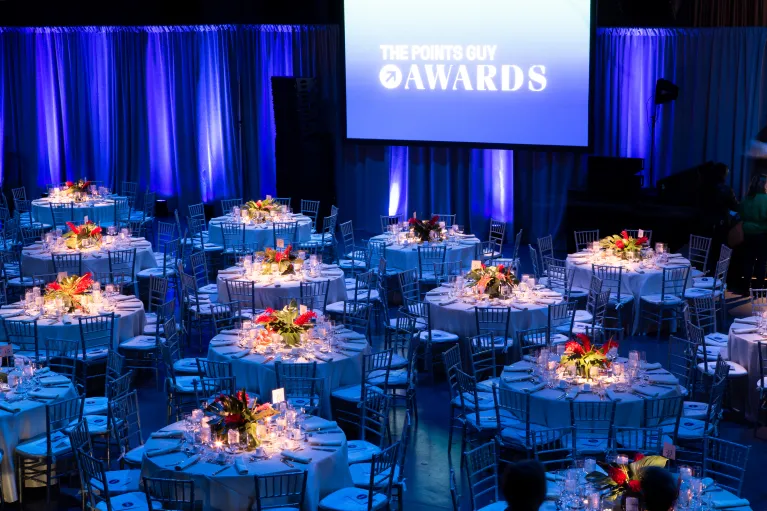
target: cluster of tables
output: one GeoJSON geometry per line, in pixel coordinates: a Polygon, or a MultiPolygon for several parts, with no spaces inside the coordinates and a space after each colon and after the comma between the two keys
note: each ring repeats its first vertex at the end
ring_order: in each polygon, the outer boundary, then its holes
{"type": "MultiPolygon", "coordinates": [[[[86,217],[90,220],[96,223],[114,223],[115,207],[115,201],[108,198],[96,198],[81,202],[74,202],[72,210],[73,212],[73,220],[76,224],[83,223],[86,217]]],[[[51,225],[54,224],[50,205],[53,203],[64,203],[65,199],[42,198],[31,201],[31,212],[33,220],[45,224],[51,225]]]]}
{"type": "MultiPolygon", "coordinates": [[[[386,241],[386,255],[387,267],[403,270],[418,268],[418,244],[405,245],[394,241],[389,233],[371,237],[371,241],[386,241]]],[[[460,261],[462,268],[470,269],[472,260],[478,259],[476,250],[481,241],[473,235],[456,234],[453,242],[448,241],[436,243],[446,245],[446,253],[445,262],[460,261]]]]}
{"type": "MultiPolygon", "coordinates": [[[[258,247],[260,249],[265,246],[273,246],[273,223],[269,221],[261,223],[249,223],[245,225],[245,238],[244,243],[248,246],[258,247]]],[[[227,223],[240,223],[239,219],[235,220],[230,216],[222,216],[210,220],[208,228],[208,242],[214,244],[223,245],[224,242],[222,224],[227,223]]],[[[312,222],[310,218],[304,215],[298,214],[290,214],[284,222],[297,222],[296,243],[306,242],[311,239],[312,229],[312,222]]]]}

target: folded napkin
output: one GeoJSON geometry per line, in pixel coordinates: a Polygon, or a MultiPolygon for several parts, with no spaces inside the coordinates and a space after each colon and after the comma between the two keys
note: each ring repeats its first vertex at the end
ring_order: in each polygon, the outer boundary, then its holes
{"type": "Polygon", "coordinates": [[[38,369],[35,374],[39,376],[40,375],[50,373],[51,371],[49,367],[45,367],[38,369]]]}
{"type": "Polygon", "coordinates": [[[318,353],[315,353],[315,358],[324,362],[332,362],[333,360],[332,356],[329,356],[318,353]]]}
{"type": "Polygon", "coordinates": [[[242,271],[238,269],[234,268],[235,269],[231,269],[219,270],[218,272],[219,276],[221,274],[231,275],[232,274],[242,274],[242,271]]]}
{"type": "Polygon", "coordinates": [[[44,388],[40,388],[29,392],[30,396],[39,398],[44,399],[57,399],[61,395],[61,391],[66,389],[44,388]]]}
{"type": "Polygon", "coordinates": [[[1,310],[0,311],[0,317],[7,317],[20,314],[24,312],[22,309],[3,309],[1,310]]]}
{"type": "Polygon", "coordinates": [[[535,300],[537,301],[535,302],[549,305],[555,304],[559,301],[557,300],[546,298],[539,298],[535,300]]]}
{"type": "Polygon", "coordinates": [[[236,457],[234,463],[235,469],[239,475],[244,475],[248,474],[249,470],[245,462],[242,458],[243,457],[236,457]]]}
{"type": "Polygon", "coordinates": [[[307,432],[311,432],[331,429],[335,429],[339,425],[334,421],[329,421],[316,417],[314,418],[308,419],[304,425],[304,430],[307,432]]]}
{"type": "Polygon", "coordinates": [[[158,439],[173,438],[182,438],[185,433],[181,430],[162,430],[151,433],[150,436],[152,438],[158,439]]]}
{"type": "Polygon", "coordinates": [[[181,471],[196,464],[200,459],[200,455],[194,455],[175,466],[175,471],[181,471]]]}
{"type": "Polygon", "coordinates": [[[531,370],[535,367],[532,363],[525,361],[520,361],[503,368],[503,372],[526,372],[531,370]]]}
{"type": "Polygon", "coordinates": [[[367,343],[368,342],[364,339],[347,339],[343,342],[347,343],[358,344],[366,345],[367,343]]]}
{"type": "Polygon", "coordinates": [[[542,291],[540,294],[545,297],[561,298],[561,293],[554,291],[542,291]]]}
{"type": "Polygon", "coordinates": [[[658,363],[646,363],[644,366],[644,370],[648,370],[647,371],[660,369],[662,368],[662,364],[658,363]]]}
{"type": "Polygon", "coordinates": [[[309,439],[309,445],[320,446],[342,446],[343,442],[340,440],[336,440],[317,437],[313,437],[309,439]]]}
{"type": "Polygon", "coordinates": [[[9,413],[15,413],[19,412],[23,409],[22,408],[6,402],[0,402],[0,409],[9,413]]]}
{"type": "Polygon", "coordinates": [[[611,388],[606,389],[606,394],[611,401],[620,401],[624,399],[623,395],[620,394],[615,391],[611,388]]]}
{"type": "Polygon", "coordinates": [[[348,351],[360,352],[364,351],[365,347],[366,346],[352,345],[347,344],[343,346],[342,345],[342,349],[348,351]]]}
{"type": "Polygon", "coordinates": [[[172,453],[179,452],[181,448],[181,444],[174,445],[162,448],[147,450],[145,448],[145,453],[149,458],[153,457],[170,454],[172,453]]]}
{"type": "Polygon", "coordinates": [[[40,384],[45,386],[49,385],[70,384],[70,379],[62,375],[51,375],[53,376],[48,376],[40,378],[40,384]]]}
{"type": "Polygon", "coordinates": [[[435,302],[434,301],[435,305],[441,306],[445,306],[453,304],[457,302],[457,300],[456,298],[441,302],[435,302]]]}
{"type": "Polygon", "coordinates": [[[546,383],[542,382],[538,384],[534,384],[530,383],[530,386],[526,385],[521,388],[522,391],[530,393],[538,391],[546,387],[546,383]]]}
{"type": "Polygon", "coordinates": [[[657,397],[658,393],[657,388],[649,387],[644,387],[637,385],[632,386],[632,390],[640,394],[650,397],[657,397]]]}
{"type": "Polygon", "coordinates": [[[733,328],[732,331],[735,334],[742,334],[755,333],[759,330],[755,327],[752,327],[748,328],[733,328]]]}
{"type": "Polygon", "coordinates": [[[322,269],[335,269],[339,268],[337,264],[327,264],[323,263],[321,266],[322,269]]]}
{"type": "Polygon", "coordinates": [[[743,323],[753,325],[757,325],[759,320],[759,318],[755,317],[747,317],[743,318],[734,318],[734,322],[741,323],[743,323]]]}
{"type": "Polygon", "coordinates": [[[546,475],[546,479],[553,482],[562,481],[565,479],[564,476],[555,473],[547,472],[546,475]]]}
{"type": "Polygon", "coordinates": [[[336,335],[336,339],[344,341],[355,340],[366,340],[366,336],[364,334],[351,331],[336,335]]]}
{"type": "Polygon", "coordinates": [[[726,497],[724,498],[712,500],[712,504],[715,509],[722,509],[740,507],[750,507],[750,502],[746,499],[739,498],[733,497],[726,497]]]}
{"type": "Polygon", "coordinates": [[[649,379],[650,383],[671,384],[678,384],[678,379],[674,375],[670,374],[652,374],[649,379]]]}
{"type": "Polygon", "coordinates": [[[502,378],[504,382],[509,383],[519,382],[523,381],[527,381],[531,378],[529,374],[523,374],[525,375],[509,376],[503,376],[502,378]]]}
{"type": "Polygon", "coordinates": [[[219,340],[214,339],[210,341],[209,345],[213,347],[230,346],[238,343],[238,339],[233,339],[225,340],[221,339],[219,340]]]}
{"type": "Polygon", "coordinates": [[[231,358],[238,358],[236,359],[243,358],[251,354],[251,350],[247,349],[240,352],[237,352],[230,355],[231,358]]]}
{"type": "Polygon", "coordinates": [[[127,300],[133,300],[134,298],[133,296],[123,295],[115,295],[110,298],[114,301],[115,301],[119,302],[127,300]]]}
{"type": "Polygon", "coordinates": [[[303,456],[292,451],[287,450],[283,450],[281,454],[283,457],[296,462],[304,464],[309,464],[313,458],[303,456]]]}
{"type": "Polygon", "coordinates": [[[589,264],[589,261],[581,260],[576,260],[572,262],[575,265],[582,265],[589,264]]]}
{"type": "Polygon", "coordinates": [[[239,329],[227,329],[221,331],[220,334],[232,335],[236,335],[241,333],[241,330],[239,329]]]}

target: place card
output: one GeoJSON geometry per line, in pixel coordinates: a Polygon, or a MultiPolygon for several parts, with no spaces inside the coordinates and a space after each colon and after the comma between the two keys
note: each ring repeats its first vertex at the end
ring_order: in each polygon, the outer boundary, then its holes
{"type": "Polygon", "coordinates": [[[676,450],[676,448],[674,444],[666,442],[664,442],[662,455],[666,458],[671,460],[675,460],[676,450]]]}
{"type": "Polygon", "coordinates": [[[272,392],[272,403],[273,405],[285,401],[285,393],[284,388],[279,388],[281,389],[274,389],[272,392]]]}
{"type": "Polygon", "coordinates": [[[8,344],[0,346],[0,358],[7,358],[12,356],[13,354],[13,348],[12,344],[8,344]]]}
{"type": "Polygon", "coordinates": [[[471,269],[472,271],[481,269],[482,264],[481,261],[477,260],[473,260],[471,264],[471,269]]]}
{"type": "Polygon", "coordinates": [[[280,249],[284,249],[284,240],[282,239],[277,239],[276,242],[276,247],[280,249]]]}
{"type": "Polygon", "coordinates": [[[68,273],[66,272],[58,272],[57,277],[57,281],[60,282],[67,278],[68,277],[68,273]]]}

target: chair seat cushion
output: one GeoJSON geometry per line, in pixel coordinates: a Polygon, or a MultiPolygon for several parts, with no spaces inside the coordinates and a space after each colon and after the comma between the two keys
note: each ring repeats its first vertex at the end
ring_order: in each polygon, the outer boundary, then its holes
{"type": "Polygon", "coordinates": [[[715,287],[721,287],[722,281],[713,277],[700,277],[692,279],[692,285],[694,288],[711,289],[715,287]]]}
{"type": "Polygon", "coordinates": [[[729,339],[727,334],[716,332],[705,336],[705,339],[707,346],[726,347],[729,339]]]}
{"type": "MultiPolygon", "coordinates": [[[[718,356],[724,348],[716,346],[706,346],[705,353],[706,351],[706,356],[708,360],[716,360],[718,356]]],[[[703,354],[703,347],[699,345],[698,350],[698,359],[702,360],[704,355],[703,354]]]]}
{"type": "MultiPolygon", "coordinates": [[[[589,291],[587,289],[576,287],[575,286],[570,289],[569,294],[569,298],[571,299],[575,299],[582,298],[588,296],[589,291]]],[[[561,287],[559,290],[561,291],[561,287]]]]}
{"type": "MultiPolygon", "coordinates": [[[[484,506],[477,511],[505,511],[508,506],[507,502],[503,501],[498,501],[491,504],[484,506]]],[[[543,509],[543,505],[542,507],[541,509],[543,509]]]]}
{"type": "Polygon", "coordinates": [[[684,297],[690,299],[702,297],[711,296],[717,297],[721,295],[721,291],[712,291],[712,289],[708,289],[695,287],[692,287],[685,290],[684,297]]]}
{"type": "Polygon", "coordinates": [[[663,296],[660,294],[650,294],[641,296],[641,301],[651,303],[649,304],[658,305],[662,304],[665,305],[678,305],[683,302],[681,298],[676,296],[670,295],[663,296]]]}
{"type": "Polygon", "coordinates": [[[174,371],[178,373],[189,374],[197,374],[199,371],[196,358],[184,358],[177,361],[173,363],[174,371]]]}
{"type": "MultiPolygon", "coordinates": [[[[426,319],[418,317],[415,321],[415,326],[416,330],[424,330],[427,328],[426,319]]],[[[397,318],[393,318],[389,320],[389,324],[390,328],[395,329],[397,328],[397,318]]]]}
{"type": "MultiPolygon", "coordinates": [[[[158,328],[156,323],[152,324],[148,324],[144,327],[143,334],[149,336],[155,336],[158,328]]],[[[159,332],[161,336],[164,334],[164,325],[159,325],[159,332]]],[[[181,325],[178,323],[176,323],[176,327],[177,331],[181,331],[181,325]]]]}
{"type": "Polygon", "coordinates": [[[574,319],[576,322],[591,323],[593,320],[593,315],[589,312],[585,310],[580,310],[580,309],[575,311],[575,315],[574,319]]]}
{"type": "MultiPolygon", "coordinates": [[[[431,341],[437,343],[450,343],[459,341],[458,335],[448,332],[441,330],[431,330],[431,341]]],[[[429,331],[423,331],[419,333],[419,338],[423,341],[429,341],[429,331]]]]}
{"type": "MultiPolygon", "coordinates": [[[[691,419],[685,418],[680,421],[677,435],[678,439],[687,440],[702,438],[704,434],[705,424],[705,420],[691,419]]],[[[709,434],[713,429],[713,424],[709,424],[709,434]]]]}
{"type": "Polygon", "coordinates": [[[121,350],[126,350],[149,351],[157,348],[157,341],[154,335],[139,335],[120,342],[119,346],[121,350]]]}
{"type": "Polygon", "coordinates": [[[164,270],[162,266],[158,267],[145,269],[137,272],[137,277],[141,278],[160,277],[170,277],[175,275],[177,271],[167,266],[164,270]]]}
{"type": "Polygon", "coordinates": [[[346,307],[346,302],[340,301],[341,302],[336,302],[326,305],[326,312],[330,313],[339,314],[344,314],[346,307]]]}
{"type": "MultiPolygon", "coordinates": [[[[495,408],[495,404],[492,392],[479,392],[478,390],[477,395],[479,402],[479,411],[494,410],[495,408]]],[[[464,403],[467,408],[474,409],[475,405],[473,395],[469,393],[464,393],[464,403]]],[[[452,405],[460,407],[462,405],[460,397],[456,396],[452,401],[452,405]]]]}
{"type": "MultiPolygon", "coordinates": [[[[116,470],[106,472],[106,480],[110,495],[114,495],[132,492],[140,492],[141,471],[137,469],[134,470],[116,470]]],[[[94,488],[103,491],[103,487],[101,482],[95,478],[90,481],[94,488]]]]}
{"type": "MultiPolygon", "coordinates": [[[[747,370],[742,366],[734,362],[730,361],[725,361],[730,367],[729,378],[742,377],[747,375],[747,370]]],[[[713,375],[715,371],[716,361],[708,362],[708,367],[704,368],[704,363],[697,364],[697,369],[702,372],[709,375],[713,375]]]]}
{"type": "Polygon", "coordinates": [[[176,376],[176,384],[174,390],[175,392],[186,393],[191,393],[195,392],[195,388],[194,383],[196,383],[196,388],[200,390],[200,380],[199,376],[176,376]]]}
{"type": "Polygon", "coordinates": [[[338,264],[340,268],[345,269],[365,269],[366,265],[364,260],[356,260],[352,261],[351,259],[341,259],[338,264]]]}
{"type": "Polygon", "coordinates": [[[347,487],[336,491],[324,497],[319,503],[320,510],[339,511],[366,511],[370,509],[375,510],[382,509],[387,505],[388,501],[385,495],[380,493],[373,493],[373,501],[371,507],[368,502],[369,495],[368,490],[352,487],[347,487]]]}
{"type": "Polygon", "coordinates": [[[479,430],[485,430],[490,429],[494,430],[498,428],[497,418],[494,408],[493,410],[481,411],[478,415],[475,413],[465,413],[465,421],[470,424],[475,428],[479,430]]]}
{"type": "Polygon", "coordinates": [[[396,353],[393,353],[390,365],[390,369],[396,369],[405,368],[407,365],[407,358],[400,355],[396,353]]]}
{"type": "Polygon", "coordinates": [[[33,277],[15,277],[8,280],[7,282],[9,286],[19,287],[20,286],[27,287],[27,286],[31,287],[34,283],[33,277]]]}
{"type": "Polygon", "coordinates": [[[108,420],[106,416],[100,415],[92,415],[85,416],[85,414],[82,418],[86,420],[88,426],[88,430],[91,435],[102,435],[106,433],[108,428],[108,420]]]}
{"type": "MultiPolygon", "coordinates": [[[[333,391],[331,395],[335,398],[350,402],[359,402],[361,398],[361,385],[357,384],[339,388],[333,391]]],[[[383,391],[377,387],[369,387],[374,391],[383,393],[383,391]]]]}
{"type": "Polygon", "coordinates": [[[494,386],[500,386],[500,377],[493,377],[495,378],[490,378],[481,382],[477,383],[477,388],[478,392],[483,392],[492,394],[494,386]]]}
{"type": "Polygon", "coordinates": [[[348,452],[348,460],[349,464],[371,461],[373,455],[381,452],[381,448],[365,440],[349,440],[347,444],[348,452]]]}
{"type": "Polygon", "coordinates": [[[208,284],[203,286],[198,289],[198,293],[203,294],[217,294],[218,292],[218,288],[216,284],[208,284]]]}
{"type": "Polygon", "coordinates": [[[91,416],[100,415],[105,416],[108,412],[108,399],[105,397],[94,396],[96,397],[86,397],[83,410],[83,415],[87,416],[91,416]]]}
{"type": "MultiPolygon", "coordinates": [[[[532,448],[530,440],[537,438],[539,442],[543,442],[556,440],[559,435],[552,434],[545,437],[541,436],[531,436],[531,438],[527,438],[526,423],[520,422],[512,426],[501,429],[500,435],[503,442],[517,447],[520,449],[527,449],[532,448]]],[[[545,426],[534,424],[530,424],[530,432],[548,430],[545,426]]]]}
{"type": "Polygon", "coordinates": [[[143,458],[145,447],[145,445],[141,445],[129,451],[125,454],[125,461],[131,465],[136,466],[141,465],[143,458]]]}
{"type": "MultiPolygon", "coordinates": [[[[45,434],[23,442],[16,446],[16,452],[28,457],[45,457],[47,453],[47,442],[45,434]]],[[[57,456],[62,455],[71,451],[69,438],[63,432],[56,432],[52,434],[51,443],[52,455],[57,456]]]]}
{"type": "Polygon", "coordinates": [[[709,407],[707,403],[688,401],[683,402],[683,418],[690,419],[705,420],[706,416],[707,416],[709,407]]]}
{"type": "MultiPolygon", "coordinates": [[[[357,292],[356,297],[356,301],[363,301],[367,300],[374,301],[379,299],[379,293],[375,290],[371,290],[368,297],[368,291],[361,291],[357,292]]],[[[355,293],[354,289],[350,290],[347,290],[347,300],[351,301],[355,301],[355,293]]]]}
{"type": "Polygon", "coordinates": [[[615,296],[611,295],[609,301],[610,304],[614,306],[618,304],[622,306],[632,302],[634,298],[633,295],[626,293],[622,293],[619,301],[617,295],[615,296]]]}
{"type": "MultiPolygon", "coordinates": [[[[395,370],[390,370],[388,377],[388,385],[393,386],[402,386],[406,384],[408,380],[407,370],[403,369],[399,369],[395,370]]],[[[385,371],[380,370],[378,371],[373,371],[370,375],[368,382],[373,385],[379,386],[385,384],[386,375],[385,371]]]]}
{"type": "MultiPolygon", "coordinates": [[[[371,468],[370,464],[362,463],[357,463],[349,466],[352,477],[353,484],[357,487],[368,488],[370,484],[371,468]]],[[[378,475],[378,480],[374,483],[377,487],[386,484],[389,474],[389,470],[386,470],[378,475]]],[[[399,466],[395,466],[393,478],[395,482],[399,477],[399,466]]]]}
{"type": "Polygon", "coordinates": [[[108,357],[109,349],[105,347],[94,346],[86,349],[85,356],[84,358],[82,353],[78,353],[78,359],[87,359],[87,361],[93,361],[102,359],[108,357]]]}
{"type": "Polygon", "coordinates": [[[354,290],[356,286],[356,279],[354,278],[346,278],[344,279],[345,283],[345,287],[347,290],[354,290]]]}
{"type": "Polygon", "coordinates": [[[690,276],[693,280],[697,278],[703,277],[705,274],[704,272],[693,267],[690,272],[690,276]]]}
{"type": "MultiPolygon", "coordinates": [[[[132,492],[110,497],[109,500],[112,510],[124,510],[128,509],[141,511],[148,510],[147,500],[144,492],[132,492]]],[[[107,505],[106,501],[101,501],[96,506],[97,511],[106,511],[109,509],[107,505]]],[[[153,501],[153,509],[162,509],[161,504],[153,501]]]]}

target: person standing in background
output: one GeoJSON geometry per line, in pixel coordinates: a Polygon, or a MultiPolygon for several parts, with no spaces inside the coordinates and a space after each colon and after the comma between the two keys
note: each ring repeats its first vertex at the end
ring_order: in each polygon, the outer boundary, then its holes
{"type": "Polygon", "coordinates": [[[767,264],[767,174],[759,174],[752,177],[747,196],[739,205],[740,216],[743,223],[744,243],[744,250],[743,273],[745,288],[764,289],[767,264]]]}

